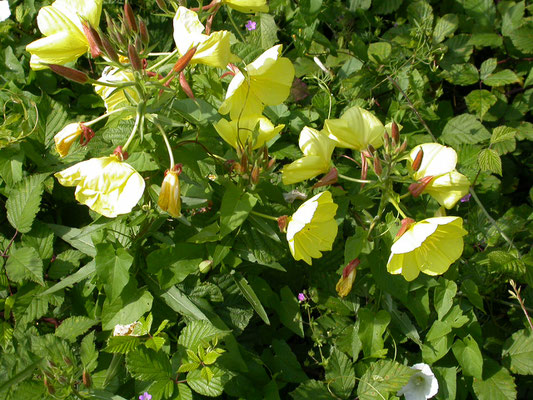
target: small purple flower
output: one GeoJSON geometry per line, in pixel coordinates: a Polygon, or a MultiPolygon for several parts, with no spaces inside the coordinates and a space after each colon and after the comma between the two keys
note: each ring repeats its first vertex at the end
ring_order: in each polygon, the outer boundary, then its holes
{"type": "Polygon", "coordinates": [[[256,29],[257,25],[257,23],[249,19],[245,25],[245,26],[248,31],[252,31],[256,29]]]}
{"type": "Polygon", "coordinates": [[[471,197],[471,194],[469,193],[462,198],[460,200],[461,203],[469,202],[471,197]]]}
{"type": "Polygon", "coordinates": [[[152,398],[152,397],[148,392],[144,392],[143,394],[139,396],[139,400],[151,400],[152,398]]]}
{"type": "Polygon", "coordinates": [[[306,300],[306,297],[304,293],[299,293],[297,297],[299,302],[302,302],[306,300]]]}

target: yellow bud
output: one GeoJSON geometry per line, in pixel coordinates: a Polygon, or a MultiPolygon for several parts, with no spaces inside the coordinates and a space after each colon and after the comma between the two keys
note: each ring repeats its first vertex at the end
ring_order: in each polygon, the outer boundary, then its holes
{"type": "Polygon", "coordinates": [[[179,168],[179,172],[177,170],[168,170],[162,184],[158,202],[159,207],[163,210],[167,212],[174,217],[181,217],[181,205],[180,192],[179,173],[181,172],[181,168],[179,168]]]}
{"type": "Polygon", "coordinates": [[[57,151],[61,157],[65,157],[68,153],[71,146],[77,138],[81,135],[82,131],[82,125],[79,123],[70,123],[54,136],[54,139],[57,151]]]}

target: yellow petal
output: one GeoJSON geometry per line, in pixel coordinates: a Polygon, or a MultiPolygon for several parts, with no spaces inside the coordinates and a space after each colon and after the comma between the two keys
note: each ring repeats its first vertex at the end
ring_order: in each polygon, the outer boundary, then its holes
{"type": "Polygon", "coordinates": [[[254,149],[261,147],[267,142],[277,135],[284,127],[284,124],[275,126],[265,117],[252,116],[230,121],[223,119],[220,120],[213,125],[221,137],[229,144],[236,149],[245,147],[250,140],[254,149]]]}
{"type": "Polygon", "coordinates": [[[66,126],[59,132],[54,136],[54,140],[56,147],[57,151],[61,157],[65,157],[68,153],[71,146],[76,139],[80,137],[82,130],[81,123],[71,123],[66,126]]]}
{"type": "Polygon", "coordinates": [[[86,53],[89,48],[87,42],[77,40],[77,36],[73,36],[69,31],[62,31],[53,35],[39,39],[29,44],[25,49],[31,54],[30,65],[33,70],[40,70],[48,68],[45,64],[57,64],[61,65],[76,60],[82,55],[86,53]]]}
{"type": "Polygon", "coordinates": [[[457,154],[453,148],[441,145],[437,143],[427,143],[416,146],[412,149],[409,156],[412,163],[421,148],[423,151],[423,157],[419,170],[413,173],[414,180],[418,180],[426,176],[439,176],[450,172],[454,170],[457,162],[457,154]]]}
{"type": "Polygon", "coordinates": [[[265,13],[269,11],[269,7],[266,3],[266,0],[222,0],[222,3],[227,5],[232,8],[240,12],[246,13],[250,13],[261,12],[265,13]]]}
{"type": "Polygon", "coordinates": [[[94,27],[98,27],[102,8],[102,0],[93,0],[89,1],[85,0],[56,0],[51,6],[60,11],[68,17],[71,21],[77,25],[80,30],[82,30],[80,17],[86,20],[94,27]]]}
{"type": "Polygon", "coordinates": [[[468,193],[470,185],[468,178],[455,170],[433,179],[424,191],[430,195],[442,205],[448,209],[450,209],[454,207],[456,203],[468,193]]]}
{"type": "MultiPolygon", "coordinates": [[[[104,101],[107,111],[110,112],[125,106],[131,105],[124,92],[125,90],[131,98],[137,101],[141,100],[136,90],[132,88],[122,89],[100,85],[95,85],[95,91],[104,101]]],[[[134,80],[133,74],[129,72],[123,71],[109,66],[103,69],[102,77],[97,81],[115,83],[126,82],[130,82],[134,80]]]]}
{"type": "Polygon", "coordinates": [[[161,209],[167,212],[172,216],[177,218],[177,217],[181,216],[181,207],[180,188],[179,177],[177,171],[169,170],[166,175],[162,183],[161,189],[158,200],[158,204],[161,209]]]}

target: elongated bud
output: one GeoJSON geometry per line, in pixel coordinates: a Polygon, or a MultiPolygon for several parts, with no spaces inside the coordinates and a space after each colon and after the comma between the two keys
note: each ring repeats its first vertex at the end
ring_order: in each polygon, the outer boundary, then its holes
{"type": "Polygon", "coordinates": [[[375,148],[370,144],[368,146],[368,150],[371,155],[373,156],[375,152],[375,148]]]}
{"type": "Polygon", "coordinates": [[[179,82],[181,87],[186,95],[193,100],[195,100],[195,97],[193,92],[188,83],[186,79],[183,71],[181,71],[179,77],[179,82]]]}
{"type": "Polygon", "coordinates": [[[200,261],[199,268],[200,272],[204,274],[208,273],[211,269],[213,265],[213,261],[211,260],[205,260],[201,262],[200,261]]]}
{"type": "Polygon", "coordinates": [[[189,63],[196,52],[197,48],[193,47],[193,48],[189,49],[176,63],[173,68],[173,71],[178,73],[184,70],[185,68],[189,63]]]}
{"type": "Polygon", "coordinates": [[[338,180],[338,173],[337,169],[334,167],[329,170],[327,174],[322,177],[313,187],[314,188],[335,184],[338,180]]]}
{"type": "MultiPolygon", "coordinates": [[[[362,162],[361,167],[361,179],[366,181],[368,169],[368,163],[367,158],[363,155],[365,154],[361,154],[361,158],[362,162]]],[[[363,183],[362,182],[361,187],[364,187],[365,183],[363,183]]]]}
{"type": "Polygon", "coordinates": [[[421,179],[417,182],[412,184],[408,187],[408,191],[410,192],[413,197],[417,197],[424,192],[424,191],[428,185],[432,180],[435,177],[431,176],[426,176],[421,179]]]}
{"type": "Polygon", "coordinates": [[[245,172],[248,170],[248,157],[246,153],[244,152],[242,155],[240,163],[241,171],[242,172],[244,173],[245,172]]]}
{"type": "Polygon", "coordinates": [[[259,183],[259,178],[261,170],[261,168],[257,166],[254,166],[252,169],[251,176],[250,180],[251,178],[252,183],[257,184],[259,183]]]}
{"type": "Polygon", "coordinates": [[[114,32],[115,41],[121,45],[122,46],[126,46],[127,44],[127,42],[124,37],[120,32],[116,31],[117,32],[114,32]]]}
{"type": "Polygon", "coordinates": [[[412,167],[413,171],[418,171],[421,165],[421,164],[423,157],[423,150],[424,149],[420,148],[412,164],[412,167]]]}
{"type": "Polygon", "coordinates": [[[137,36],[134,42],[134,46],[138,53],[141,54],[143,53],[144,47],[142,40],[139,36],[137,36]]]}
{"type": "Polygon", "coordinates": [[[401,153],[405,151],[407,147],[407,139],[405,139],[402,144],[397,150],[398,153],[401,153]]]}
{"type": "Polygon", "coordinates": [[[382,166],[380,161],[378,157],[376,155],[373,160],[374,172],[375,170],[376,175],[380,176],[382,172],[382,166]]]}
{"type": "Polygon", "coordinates": [[[116,26],[113,20],[106,10],[104,10],[104,12],[107,28],[108,31],[114,31],[116,28],[116,26]]]}
{"type": "Polygon", "coordinates": [[[101,40],[103,48],[107,57],[111,60],[115,62],[119,62],[119,57],[113,46],[105,35],[101,35],[101,40]]]}
{"type": "Polygon", "coordinates": [[[124,12],[125,20],[129,29],[134,32],[138,32],[138,29],[134,14],[132,9],[128,2],[125,2],[124,7],[124,12]]]}
{"type": "Polygon", "coordinates": [[[82,381],[84,385],[86,388],[90,388],[92,385],[92,380],[90,375],[84,368],[82,376],[82,381]]]}
{"type": "Polygon", "coordinates": [[[65,363],[69,366],[73,365],[72,364],[72,362],[69,357],[64,356],[63,359],[65,363]]]}
{"type": "Polygon", "coordinates": [[[289,220],[289,218],[287,215],[283,215],[285,216],[282,216],[277,219],[278,227],[280,231],[280,232],[285,233],[286,231],[289,220]]]}
{"type": "Polygon", "coordinates": [[[398,238],[402,236],[415,221],[414,219],[410,218],[406,218],[401,220],[401,227],[396,236],[396,238],[398,238]]]}
{"type": "Polygon", "coordinates": [[[168,11],[168,8],[164,0],[156,0],[156,3],[161,10],[165,12],[168,11]]]}
{"type": "Polygon", "coordinates": [[[55,390],[51,383],[48,380],[46,376],[45,375],[43,382],[44,380],[44,384],[48,392],[48,393],[53,395],[55,392],[55,390]]]}
{"type": "Polygon", "coordinates": [[[128,53],[129,59],[133,69],[137,71],[141,71],[142,69],[142,64],[138,54],[134,46],[130,44],[128,47],[128,53]]]}
{"type": "Polygon", "coordinates": [[[273,158],[271,159],[270,159],[267,165],[267,167],[269,170],[273,168],[275,165],[276,160],[277,159],[273,158]]]}
{"type": "Polygon", "coordinates": [[[101,51],[102,43],[100,37],[95,29],[87,23],[83,22],[82,25],[84,33],[88,41],[90,48],[91,55],[94,59],[101,55],[101,51]]]}
{"type": "Polygon", "coordinates": [[[390,145],[390,138],[387,132],[385,130],[384,135],[384,148],[386,153],[389,153],[390,145]]]}
{"type": "Polygon", "coordinates": [[[347,296],[350,292],[352,288],[356,275],[356,268],[360,263],[359,259],[354,259],[345,266],[342,273],[341,277],[336,285],[336,290],[339,296],[343,297],[347,296]]]}
{"type": "Polygon", "coordinates": [[[95,135],[95,132],[89,127],[83,124],[80,124],[81,130],[80,141],[80,145],[82,146],[86,146],[95,135]]]}
{"type": "Polygon", "coordinates": [[[48,64],[48,66],[51,70],[57,74],[75,82],[83,84],[87,82],[89,78],[86,74],[78,70],[67,67],[60,65],[52,64],[48,64]]]}
{"type": "Polygon", "coordinates": [[[393,145],[397,146],[400,142],[400,138],[398,125],[393,121],[391,125],[391,133],[393,144],[393,145]]]}
{"type": "Polygon", "coordinates": [[[146,45],[150,44],[149,43],[149,34],[146,25],[143,20],[140,20],[139,23],[139,31],[142,42],[146,45]]]}

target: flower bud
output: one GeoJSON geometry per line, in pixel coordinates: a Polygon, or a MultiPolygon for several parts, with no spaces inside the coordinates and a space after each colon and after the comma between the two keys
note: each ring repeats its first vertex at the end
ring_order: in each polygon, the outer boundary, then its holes
{"type": "Polygon", "coordinates": [[[373,147],[370,143],[368,146],[368,150],[371,155],[373,156],[376,150],[375,151],[374,145],[373,147]]]}
{"type": "Polygon", "coordinates": [[[168,8],[164,0],[156,0],[156,3],[161,10],[165,12],[168,11],[168,8]]]}
{"type": "Polygon", "coordinates": [[[94,58],[100,57],[101,53],[102,43],[99,35],[95,29],[89,24],[83,21],[82,25],[84,33],[88,41],[90,48],[91,56],[94,58]]]}
{"type": "Polygon", "coordinates": [[[133,69],[137,71],[141,71],[142,69],[142,64],[138,54],[134,46],[130,44],[129,46],[128,44],[128,53],[129,59],[133,69]]]}
{"type": "Polygon", "coordinates": [[[65,157],[68,153],[70,148],[76,139],[81,136],[82,130],[82,123],[71,123],[66,126],[59,132],[54,136],[54,140],[57,152],[59,153],[60,157],[65,157]]]}
{"type": "Polygon", "coordinates": [[[82,376],[82,381],[84,385],[86,388],[90,388],[92,384],[92,380],[90,375],[84,368],[82,376]]]}
{"type": "Polygon", "coordinates": [[[202,274],[206,274],[207,273],[211,270],[213,265],[213,261],[211,260],[205,260],[199,263],[199,269],[202,274]]]}
{"type": "Polygon", "coordinates": [[[259,183],[259,178],[261,170],[262,169],[257,166],[254,166],[252,169],[250,178],[252,182],[252,183],[257,184],[259,183]]]}
{"type": "Polygon", "coordinates": [[[146,45],[150,44],[149,43],[149,34],[145,23],[143,22],[145,21],[140,20],[139,23],[139,31],[142,42],[146,45]]]}
{"type": "Polygon", "coordinates": [[[407,147],[407,139],[405,139],[401,145],[397,150],[397,153],[401,153],[405,151],[407,147]]]}
{"type": "MultiPolygon", "coordinates": [[[[364,156],[366,155],[361,154],[361,158],[362,162],[361,167],[361,180],[366,180],[368,171],[368,162],[366,157],[364,156]]],[[[361,187],[364,187],[365,183],[363,183],[362,182],[361,187]]]]}
{"type": "Polygon", "coordinates": [[[180,85],[184,92],[190,99],[195,100],[195,98],[194,94],[187,81],[183,72],[184,71],[181,71],[179,77],[179,81],[180,85]]]}
{"type": "Polygon", "coordinates": [[[391,134],[394,147],[400,143],[399,129],[397,124],[393,121],[391,125],[391,134]]]}
{"type": "Polygon", "coordinates": [[[374,172],[375,170],[376,175],[380,176],[382,172],[382,166],[380,161],[378,157],[376,155],[373,160],[374,172]]]}
{"type": "Polygon", "coordinates": [[[413,171],[418,171],[421,165],[421,164],[423,157],[423,150],[424,149],[420,148],[412,164],[412,167],[413,171]]]}
{"type": "Polygon", "coordinates": [[[411,218],[406,218],[401,220],[401,227],[396,236],[396,238],[398,238],[402,236],[413,223],[415,223],[415,220],[411,218]]]}
{"type": "Polygon", "coordinates": [[[44,384],[49,394],[53,395],[55,392],[55,390],[51,383],[48,380],[46,376],[44,378],[44,384]]]}
{"type": "Polygon", "coordinates": [[[417,182],[410,185],[408,188],[409,191],[413,197],[417,197],[421,194],[423,193],[427,186],[432,180],[435,177],[431,176],[425,176],[417,182]]]}
{"type": "Polygon", "coordinates": [[[105,35],[101,35],[101,40],[103,48],[107,57],[111,60],[115,62],[119,62],[119,57],[113,46],[105,35]]]}
{"type": "Polygon", "coordinates": [[[181,216],[181,205],[180,190],[179,175],[181,172],[181,164],[178,164],[170,170],[166,171],[165,177],[162,184],[160,194],[158,200],[158,205],[162,210],[168,212],[172,216],[177,218],[181,216]]]}
{"type": "Polygon", "coordinates": [[[184,70],[185,68],[189,63],[196,52],[197,49],[198,48],[194,47],[190,49],[180,58],[179,58],[173,68],[173,71],[178,73],[184,70]]]}
{"type": "Polygon", "coordinates": [[[78,70],[60,65],[52,64],[48,64],[48,66],[51,70],[57,74],[75,82],[83,84],[87,82],[89,78],[86,74],[78,70]]]}
{"type": "Polygon", "coordinates": [[[280,232],[285,233],[288,225],[289,219],[290,218],[286,215],[285,215],[283,216],[282,216],[277,219],[278,227],[280,231],[280,232]]]}
{"type": "Polygon", "coordinates": [[[124,5],[124,14],[125,20],[130,31],[136,32],[139,30],[138,29],[134,14],[132,9],[128,2],[126,1],[124,5]]]}
{"type": "Polygon", "coordinates": [[[313,187],[313,189],[319,187],[335,184],[338,180],[338,173],[337,169],[334,167],[328,171],[328,173],[323,176],[313,187]]]}
{"type": "Polygon", "coordinates": [[[336,285],[336,290],[339,296],[343,297],[347,296],[350,292],[352,288],[356,275],[356,268],[360,263],[359,259],[354,259],[344,267],[341,278],[339,280],[336,285]]]}

